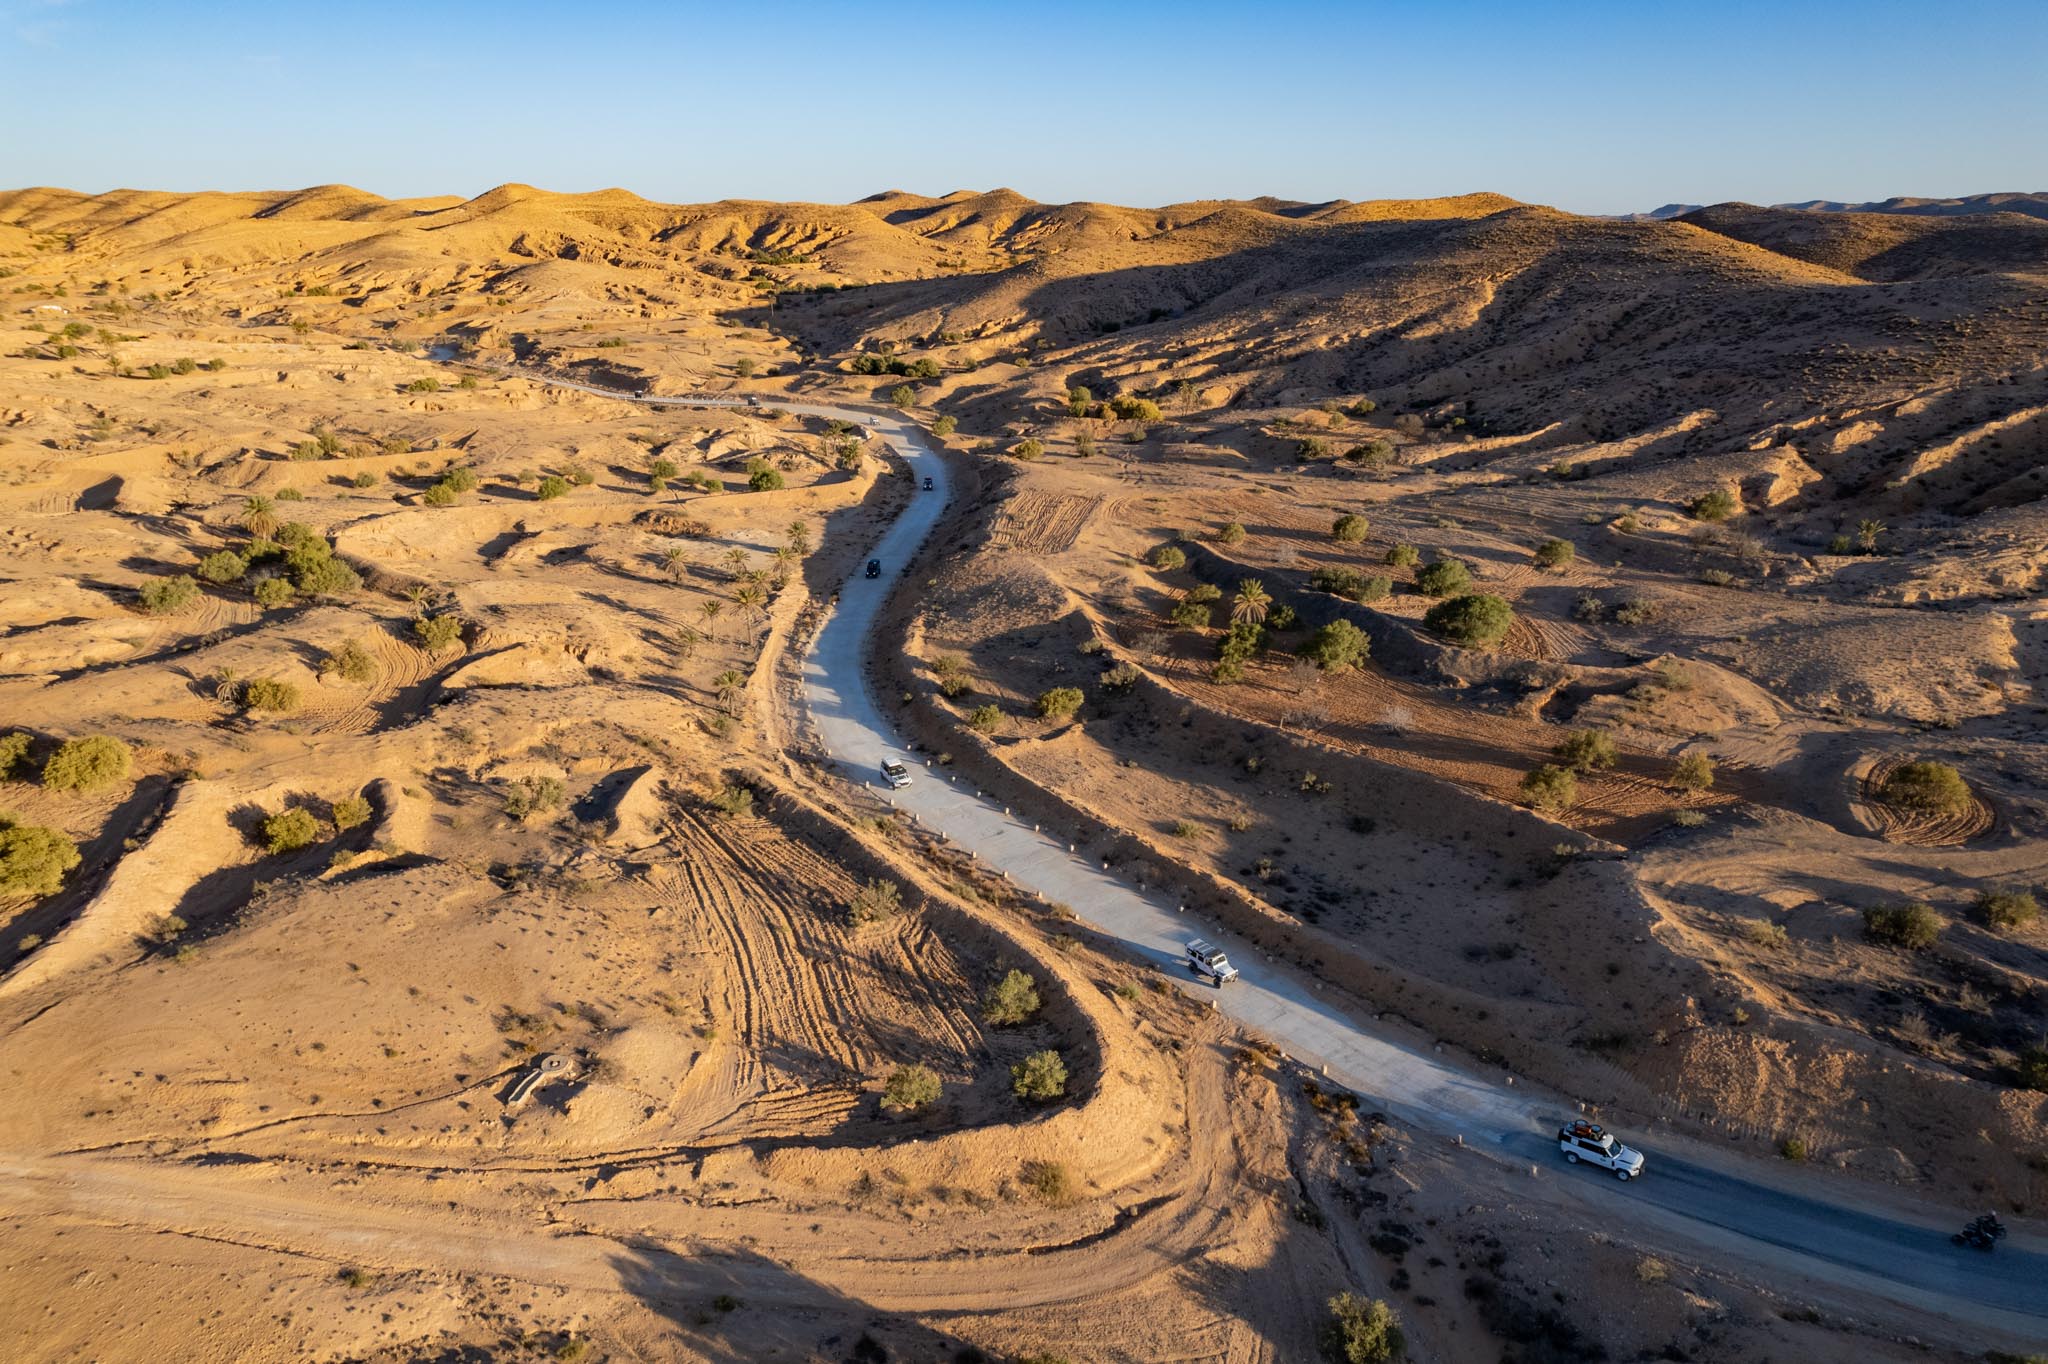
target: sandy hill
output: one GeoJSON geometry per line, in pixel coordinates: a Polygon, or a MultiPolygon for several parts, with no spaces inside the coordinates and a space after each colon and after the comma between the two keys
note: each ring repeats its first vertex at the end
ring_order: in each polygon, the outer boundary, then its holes
{"type": "Polygon", "coordinates": [[[1942,217],[2011,212],[2036,217],[2048,217],[2048,192],[1999,192],[1953,198],[1895,197],[1880,201],[1857,204],[1823,200],[1813,200],[1775,205],[1780,208],[1809,211],[1893,214],[1942,217]]]}
{"type": "Polygon", "coordinates": [[[1913,216],[1900,212],[1814,212],[1730,203],[1686,213],[1678,220],[1782,254],[1871,280],[1893,281],[1979,273],[2048,273],[2048,219],[2001,211],[1965,216],[1913,216]]]}

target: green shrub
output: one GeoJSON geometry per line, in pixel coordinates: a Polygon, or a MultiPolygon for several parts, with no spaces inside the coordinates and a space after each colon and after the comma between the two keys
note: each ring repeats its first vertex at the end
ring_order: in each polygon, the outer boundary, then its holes
{"type": "Polygon", "coordinates": [[[1906,950],[1921,950],[1932,945],[1938,938],[1944,926],[1942,918],[1927,904],[1915,902],[1900,906],[1879,907],[1865,910],[1863,915],[1868,936],[1882,944],[1906,950]]]}
{"type": "Polygon", "coordinates": [[[238,552],[223,549],[208,555],[201,559],[197,567],[198,576],[213,584],[228,584],[239,580],[247,573],[248,561],[238,552]]]}
{"type": "Polygon", "coordinates": [[[154,616],[170,616],[180,614],[192,607],[201,597],[201,588],[190,574],[152,579],[139,589],[139,604],[145,613],[154,616]]]}
{"type": "Polygon", "coordinates": [[[413,622],[413,632],[420,645],[431,655],[439,655],[453,648],[462,640],[463,619],[453,613],[419,618],[413,622]]]}
{"type": "Polygon", "coordinates": [[[1405,1340],[1397,1315],[1387,1303],[1345,1291],[1327,1301],[1328,1317],[1319,1334],[1319,1346],[1324,1357],[1331,1364],[1391,1364],[1405,1354],[1405,1340]]]}
{"type": "Polygon", "coordinates": [[[1583,773],[1613,768],[1618,760],[1618,749],[1610,735],[1599,729],[1581,729],[1570,732],[1553,750],[1555,756],[1568,767],[1577,772],[1583,773]]]}
{"type": "MultiPolygon", "coordinates": [[[[1075,1196],[1075,1181],[1067,1166],[1058,1161],[1035,1160],[1026,1164],[1023,1171],[1023,1185],[1040,1201],[1051,1206],[1063,1206],[1071,1202],[1075,1196]]],[[[1050,1356],[1038,1356],[1047,1360],[1055,1358],[1050,1356]]]]}
{"type": "Polygon", "coordinates": [[[2024,1048],[2019,1052],[2014,1069],[2014,1083],[2018,1087],[2036,1091],[2048,1092],[2048,1045],[2032,1045],[2024,1048]]]}
{"type": "Polygon", "coordinates": [[[893,882],[880,879],[871,879],[850,898],[847,905],[847,918],[856,928],[878,923],[894,917],[901,911],[901,887],[893,882]]]}
{"type": "Polygon", "coordinates": [[[111,736],[95,735],[68,740],[46,761],[42,774],[43,785],[48,789],[60,791],[92,791],[114,785],[128,778],[132,765],[132,751],[127,744],[111,736]]]}
{"type": "Polygon", "coordinates": [[[1068,1078],[1068,1072],[1058,1052],[1053,1050],[1041,1050],[1030,1054],[1011,1067],[1013,1092],[1028,1102],[1048,1102],[1065,1095],[1068,1078]]]}
{"type": "Polygon", "coordinates": [[[737,818],[752,815],[754,799],[751,789],[737,784],[727,784],[711,800],[713,806],[728,817],[737,818]]]}
{"type": "Polygon", "coordinates": [[[456,491],[444,480],[429,487],[422,495],[422,502],[426,505],[434,507],[443,507],[454,505],[458,499],[456,491]]]}
{"type": "Polygon", "coordinates": [[[1160,571],[1178,571],[1186,565],[1186,555],[1179,547],[1171,545],[1165,545],[1155,548],[1150,557],[1151,566],[1160,571]]]}
{"type": "Polygon", "coordinates": [[[1809,1156],[1809,1146],[1802,1138],[1790,1137],[1779,1143],[1779,1153],[1783,1159],[1794,1162],[1805,1162],[1809,1156]]]}
{"type": "Polygon", "coordinates": [[[324,656],[319,666],[319,673],[321,677],[338,676],[348,682],[362,684],[373,681],[377,674],[377,667],[373,658],[360,642],[351,640],[324,656]]]}
{"type": "Polygon", "coordinates": [[[1222,527],[1217,533],[1216,538],[1218,542],[1226,546],[1234,546],[1242,543],[1247,537],[1246,528],[1240,523],[1233,521],[1222,527]]]}
{"type": "Polygon", "coordinates": [[[1041,1000],[1032,977],[1022,970],[1012,969],[988,989],[983,1002],[983,1019],[989,1023],[998,1026],[1012,1026],[1023,1023],[1035,1015],[1041,1006],[1041,1000]]]}
{"type": "Polygon", "coordinates": [[[1346,514],[1338,517],[1333,524],[1332,537],[1336,542],[1344,544],[1354,544],[1363,542],[1369,533],[1370,523],[1365,516],[1354,514],[1346,514]]]}
{"type": "Polygon", "coordinates": [[[1747,920],[1743,932],[1752,945],[1771,950],[1780,950],[1787,946],[1790,935],[1781,924],[1761,919],[1747,920]]]}
{"type": "Polygon", "coordinates": [[[1704,751],[1694,751],[1683,755],[1674,763],[1669,784],[1679,789],[1691,791],[1704,791],[1712,787],[1715,777],[1715,765],[1711,757],[1704,751]]]}
{"type": "Polygon", "coordinates": [[[544,501],[557,499],[567,494],[571,486],[567,480],[557,475],[548,475],[542,479],[537,486],[536,493],[538,499],[544,501]]]}
{"type": "Polygon", "coordinates": [[[1118,419],[1141,422],[1155,422],[1162,419],[1162,411],[1156,403],[1147,399],[1132,397],[1117,397],[1110,400],[1111,410],[1118,419]]]}
{"type": "Polygon", "coordinates": [[[295,590],[287,579],[280,577],[266,577],[256,583],[253,594],[258,605],[266,609],[276,609],[290,604],[296,595],[295,590]]]}
{"type": "Polygon", "coordinates": [[[785,480],[782,473],[764,460],[757,459],[749,462],[748,467],[749,475],[748,486],[751,491],[758,492],[782,490],[785,486],[785,480]]]}
{"type": "Polygon", "coordinates": [[[1313,663],[1323,672],[1342,673],[1356,666],[1370,654],[1370,641],[1363,631],[1349,621],[1340,619],[1323,626],[1300,648],[1299,655],[1313,663]]]}
{"type": "Polygon", "coordinates": [[[1576,556],[1573,544],[1561,539],[1551,538],[1539,545],[1533,553],[1533,562],[1539,567],[1547,569],[1560,569],[1571,564],[1576,556]]]}
{"type": "Polygon", "coordinates": [[[913,1063],[895,1068],[886,1082],[881,1100],[881,1107],[893,1111],[917,1111],[928,1107],[940,1097],[941,1083],[937,1074],[925,1065],[913,1063]]]}
{"type": "MultiPolygon", "coordinates": [[[[1269,612],[1265,623],[1270,631],[1284,631],[1292,629],[1298,622],[1298,614],[1292,606],[1284,603],[1275,607],[1269,612]]],[[[1380,578],[1380,582],[1388,581],[1380,578]]]]}
{"type": "Polygon", "coordinates": [[[2030,891],[2010,889],[1985,893],[1980,898],[1977,906],[1987,925],[1995,929],[2006,930],[2020,929],[2031,925],[2039,917],[2039,906],[2035,896],[2030,891]]]}
{"type": "Polygon", "coordinates": [[[1055,720],[1064,720],[1072,717],[1084,702],[1085,696],[1078,688],[1060,687],[1047,690],[1037,697],[1034,704],[1036,714],[1044,718],[1055,720]]]}
{"type": "Polygon", "coordinates": [[[301,700],[299,689],[289,682],[260,676],[245,683],[242,692],[242,702],[245,709],[283,714],[294,712],[299,708],[301,700]]]}
{"type": "Polygon", "coordinates": [[[0,895],[42,898],[55,893],[61,888],[65,875],[79,865],[81,858],[74,842],[60,830],[17,824],[8,815],[0,814],[0,895]]]}
{"type": "Polygon", "coordinates": [[[1013,447],[1011,453],[1017,459],[1029,462],[1043,457],[1045,447],[1042,442],[1034,438],[1027,438],[1013,447]]]}
{"type": "Polygon", "coordinates": [[[1500,597],[1487,594],[1466,594],[1440,603],[1427,611],[1423,622],[1426,628],[1462,646],[1480,648],[1490,647],[1504,639],[1513,625],[1513,613],[1508,603],[1500,597]]]}
{"type": "Polygon", "coordinates": [[[957,428],[957,419],[950,415],[940,415],[931,424],[931,428],[934,434],[942,439],[950,437],[957,428]]]}
{"type": "MultiPolygon", "coordinates": [[[[986,704],[973,709],[968,718],[968,725],[977,732],[985,734],[993,734],[1002,727],[1004,716],[1000,709],[994,704],[986,704]]],[[[952,685],[955,679],[949,679],[945,685],[952,685]]]]}
{"type": "Polygon", "coordinates": [[[303,848],[314,842],[319,833],[319,824],[312,814],[303,808],[293,807],[267,817],[262,822],[261,831],[265,849],[272,854],[282,854],[303,848]]]}
{"type": "Polygon", "coordinates": [[[1913,811],[1941,814],[1959,814],[1970,810],[1974,804],[1969,788],[1955,767],[1938,762],[1922,761],[1902,765],[1888,776],[1882,787],[1881,798],[1888,803],[1913,811]]]}
{"type": "Polygon", "coordinates": [[[1526,774],[1519,786],[1522,801],[1535,809],[1545,811],[1557,811],[1567,808],[1575,802],[1577,794],[1576,778],[1570,770],[1545,763],[1526,774]]]}
{"type": "Polygon", "coordinates": [[[12,779],[24,763],[32,745],[32,737],[25,732],[15,731],[0,737],[0,780],[12,779]]]}
{"type": "Polygon", "coordinates": [[[359,591],[362,585],[360,576],[346,563],[329,555],[309,556],[294,564],[294,554],[288,554],[287,559],[297,589],[309,595],[343,596],[359,591]]]}
{"type": "Polygon", "coordinates": [[[1187,591],[1187,598],[1198,603],[1212,603],[1221,599],[1221,589],[1213,584],[1205,583],[1199,583],[1187,591]]]}
{"type": "Polygon", "coordinates": [[[1410,567],[1419,561],[1419,550],[1413,545],[1402,543],[1390,547],[1385,556],[1385,564],[1394,567],[1410,567]]]}
{"type": "Polygon", "coordinates": [[[1733,493],[1725,489],[1715,489],[1694,499],[1689,505],[1689,513],[1694,519],[1707,522],[1719,522],[1727,519],[1740,510],[1740,503],[1733,493]]]}
{"type": "Polygon", "coordinates": [[[1436,560],[1416,573],[1415,582],[1418,590],[1432,597],[1446,598],[1463,594],[1470,583],[1470,574],[1466,565],[1459,560],[1447,558],[1436,560]]]}
{"type": "Polygon", "coordinates": [[[535,814],[543,814],[561,808],[567,800],[567,787],[561,779],[549,774],[517,778],[508,784],[504,800],[504,811],[513,818],[523,820],[535,814]]]}
{"type": "Polygon", "coordinates": [[[1209,603],[1190,596],[1178,601],[1169,613],[1169,619],[1176,625],[1186,629],[1206,630],[1213,624],[1213,608],[1209,603]]]}
{"type": "Polygon", "coordinates": [[[366,823],[372,816],[372,807],[367,799],[359,795],[342,798],[334,802],[331,811],[332,819],[337,829],[346,831],[366,823]]]}
{"type": "Polygon", "coordinates": [[[438,379],[431,377],[424,377],[413,380],[405,386],[405,392],[414,394],[439,392],[440,386],[438,379]]]}
{"type": "Polygon", "coordinates": [[[357,489],[368,489],[375,486],[379,481],[379,475],[374,471],[364,470],[356,473],[351,480],[351,485],[357,489]]]}
{"type": "Polygon", "coordinates": [[[457,466],[448,469],[439,481],[457,494],[469,493],[479,486],[479,476],[473,469],[466,466],[457,466]]]}
{"type": "Polygon", "coordinates": [[[907,410],[915,405],[916,399],[915,391],[907,385],[899,385],[892,389],[888,396],[889,402],[898,409],[907,410]]]}

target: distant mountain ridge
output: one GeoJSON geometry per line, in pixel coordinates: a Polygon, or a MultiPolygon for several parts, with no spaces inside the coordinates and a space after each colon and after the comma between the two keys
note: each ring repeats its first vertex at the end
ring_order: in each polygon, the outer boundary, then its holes
{"type": "MultiPolygon", "coordinates": [[[[2040,192],[1999,192],[1952,198],[1929,198],[1898,196],[1881,201],[1854,203],[1818,199],[1769,205],[1774,209],[1809,212],[1893,214],[1928,217],[1947,217],[2006,212],[2048,219],[2048,191],[2040,192]]],[[[1670,203],[1644,213],[1615,215],[1622,220],[1667,220],[1702,211],[1708,205],[1670,203]]]]}

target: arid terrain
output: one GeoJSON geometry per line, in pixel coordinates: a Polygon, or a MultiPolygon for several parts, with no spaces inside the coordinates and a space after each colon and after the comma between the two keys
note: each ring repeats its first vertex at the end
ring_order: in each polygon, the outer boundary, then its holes
{"type": "Polygon", "coordinates": [[[897,408],[933,433],[957,491],[872,642],[871,679],[920,758],[1243,935],[1367,1026],[1820,1198],[1942,1223],[1995,1207],[2034,1246],[2048,1200],[2048,507],[2048,222],[2024,195],[1810,210],[1725,204],[1649,221],[1592,220],[1490,194],[1416,201],[1041,205],[1011,192],[683,206],[507,185],[474,199],[388,200],[340,185],[286,193],[0,191],[0,1076],[0,1315],[20,1360],[1287,1360],[1315,1359],[1333,1294],[1387,1301],[1416,1360],[1979,1359],[2029,1342],[1775,1257],[1609,1216],[1563,1183],[1373,1112],[1097,935],[822,761],[797,661],[917,482],[856,414],[897,408]]]}

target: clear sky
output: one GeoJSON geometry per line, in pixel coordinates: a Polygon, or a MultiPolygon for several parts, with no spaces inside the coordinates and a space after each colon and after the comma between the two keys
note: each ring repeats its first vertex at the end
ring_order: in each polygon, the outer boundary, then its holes
{"type": "Polygon", "coordinates": [[[506,3],[0,0],[0,187],[251,189],[345,182],[385,195],[472,194],[510,180],[566,191],[618,186],[669,202],[735,197],[843,202],[889,187],[929,193],[1007,185],[1035,198],[1149,204],[1204,197],[1377,198],[1492,190],[1585,213],[1646,210],[1671,201],[1842,199],[2048,189],[2048,0],[1638,0],[1565,4],[1479,0],[1229,5],[1208,0],[972,3],[506,3]]]}

